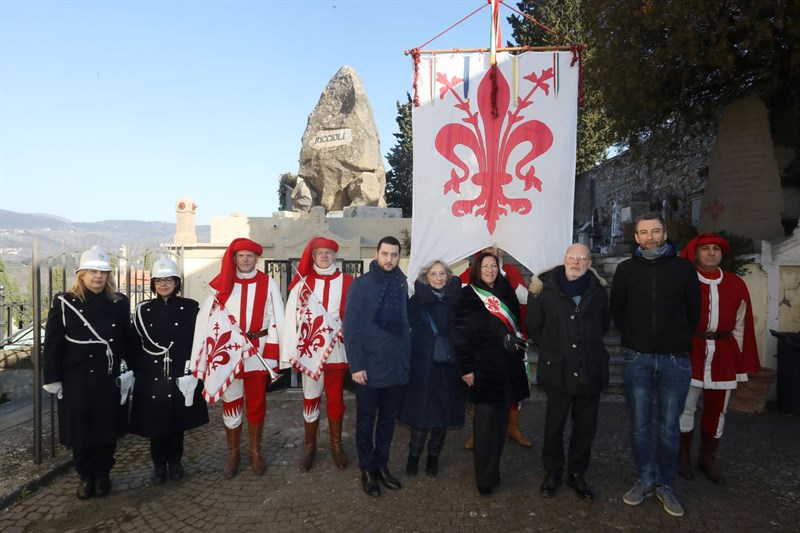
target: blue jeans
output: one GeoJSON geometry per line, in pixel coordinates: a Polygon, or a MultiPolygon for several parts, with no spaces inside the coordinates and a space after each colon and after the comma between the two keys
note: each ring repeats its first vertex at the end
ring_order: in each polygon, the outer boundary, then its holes
{"type": "Polygon", "coordinates": [[[642,482],[650,487],[654,484],[671,486],[676,472],[680,438],[679,420],[684,408],[691,378],[691,366],[688,353],[666,354],[649,354],[637,352],[625,348],[623,352],[624,364],[623,371],[626,401],[630,409],[630,437],[637,475],[642,482]],[[655,462],[653,461],[652,436],[653,395],[654,390],[657,410],[656,417],[657,437],[656,441],[655,462]]]}

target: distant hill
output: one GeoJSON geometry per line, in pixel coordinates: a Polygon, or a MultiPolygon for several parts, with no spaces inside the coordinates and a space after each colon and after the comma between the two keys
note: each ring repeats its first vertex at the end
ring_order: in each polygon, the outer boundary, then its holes
{"type": "MultiPolygon", "coordinates": [[[[7,263],[17,262],[30,263],[34,239],[38,240],[39,256],[43,257],[85,249],[97,243],[109,251],[118,249],[125,244],[134,255],[147,249],[156,250],[163,244],[172,242],[175,232],[175,223],[128,220],[109,220],[87,223],[76,223],[55,215],[21,213],[0,209],[0,257],[7,263]]],[[[196,226],[199,242],[208,242],[210,238],[210,226],[196,226]]]]}

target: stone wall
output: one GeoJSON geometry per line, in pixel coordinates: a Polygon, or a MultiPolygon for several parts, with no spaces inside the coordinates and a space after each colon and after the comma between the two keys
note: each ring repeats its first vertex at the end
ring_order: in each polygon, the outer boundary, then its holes
{"type": "Polygon", "coordinates": [[[708,175],[708,157],[714,136],[705,136],[698,138],[687,138],[669,153],[652,153],[645,146],[636,151],[627,151],[576,177],[574,213],[575,231],[591,222],[594,213],[594,226],[592,232],[596,243],[604,244],[611,233],[612,207],[616,200],[619,209],[629,215],[621,218],[622,225],[647,211],[661,210],[665,203],[670,215],[693,219],[692,204],[699,201],[708,175]]]}

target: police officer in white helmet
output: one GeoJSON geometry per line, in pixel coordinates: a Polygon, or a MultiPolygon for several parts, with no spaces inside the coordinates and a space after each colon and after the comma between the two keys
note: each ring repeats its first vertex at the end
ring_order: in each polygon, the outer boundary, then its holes
{"type": "Polygon", "coordinates": [[[174,480],[182,478],[185,472],[182,462],[185,431],[209,422],[207,407],[196,378],[190,375],[189,363],[195,322],[199,307],[198,301],[179,296],[182,281],[176,263],[166,255],[162,255],[151,268],[150,289],[157,296],[139,304],[134,311],[133,324],[136,333],[128,362],[137,375],[130,420],[130,432],[150,439],[150,448],[153,465],[151,480],[156,485],[163,484],[168,477],[174,480]]]}
{"type": "Polygon", "coordinates": [[[69,291],[55,296],[47,318],[44,346],[44,389],[58,397],[59,439],[61,443],[71,448],[76,470],[80,478],[76,494],[79,499],[106,496],[111,490],[110,472],[113,465],[117,439],[126,429],[127,407],[121,404],[128,394],[122,395],[117,383],[126,354],[130,329],[130,308],[128,298],[117,292],[109,256],[98,246],[94,246],[81,255],[75,282],[69,291]]]}

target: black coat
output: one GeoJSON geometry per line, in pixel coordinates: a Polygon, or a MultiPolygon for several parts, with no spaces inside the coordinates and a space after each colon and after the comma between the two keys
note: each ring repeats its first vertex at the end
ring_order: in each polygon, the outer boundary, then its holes
{"type": "Polygon", "coordinates": [[[452,318],[455,301],[461,286],[459,278],[454,278],[446,285],[444,297],[441,301],[435,296],[431,287],[418,281],[415,284],[415,293],[409,301],[408,308],[411,336],[410,380],[406,389],[404,405],[399,420],[414,428],[421,429],[457,427],[464,425],[464,401],[459,397],[458,384],[460,377],[456,366],[437,363],[433,359],[434,337],[428,314],[432,317],[440,336],[450,339],[452,318]]]}
{"type": "MultiPolygon", "coordinates": [[[[509,330],[503,322],[487,310],[483,302],[468,284],[460,290],[456,302],[453,326],[453,339],[456,350],[460,377],[474,372],[474,385],[470,388],[460,379],[462,393],[473,403],[492,404],[502,404],[509,400],[516,403],[530,395],[525,366],[524,351],[517,350],[513,353],[506,352],[502,342],[509,330]]],[[[519,303],[512,287],[502,276],[498,276],[492,291],[511,311],[519,322],[519,303]]]]}
{"type": "Polygon", "coordinates": [[[537,379],[539,384],[552,387],[568,394],[598,394],[609,384],[609,356],[602,339],[610,326],[610,313],[606,290],[591,271],[587,271],[588,283],[578,305],[562,289],[558,281],[558,272],[564,272],[564,265],[540,274],[539,279],[542,283],[541,292],[532,291],[529,296],[526,323],[528,334],[538,349],[537,379]]]}
{"type": "Polygon", "coordinates": [[[183,376],[186,363],[190,358],[195,324],[199,306],[197,301],[172,295],[166,302],[160,297],[139,304],[135,310],[133,320],[135,332],[132,336],[134,344],[128,362],[136,376],[131,411],[130,432],[145,437],[158,437],[200,426],[208,422],[207,405],[202,396],[202,382],[194,389],[194,401],[192,407],[186,407],[184,395],[179,391],[175,379],[183,376]],[[165,355],[163,349],[169,347],[169,365],[165,368],[165,355]]]}
{"type": "Polygon", "coordinates": [[[120,360],[126,357],[130,320],[130,308],[128,299],[119,293],[113,302],[105,293],[96,294],[86,290],[84,303],[71,293],[60,294],[55,297],[46,322],[44,346],[44,384],[62,382],[64,399],[58,400],[59,442],[73,448],[85,448],[113,443],[126,429],[127,405],[120,406],[120,391],[115,382],[120,373],[120,360]],[[112,354],[110,370],[106,345],[100,343],[81,317],[85,319],[94,331],[107,342],[112,354]],[[77,314],[69,305],[77,309],[77,314]]]}
{"type": "Polygon", "coordinates": [[[637,249],[634,256],[618,265],[612,283],[610,299],[613,320],[621,335],[621,342],[624,347],[639,352],[653,354],[688,353],[692,350],[692,340],[700,314],[701,290],[695,266],[688,260],[677,257],[670,242],[670,248],[663,256],[653,260],[646,260],[637,249]]]}

